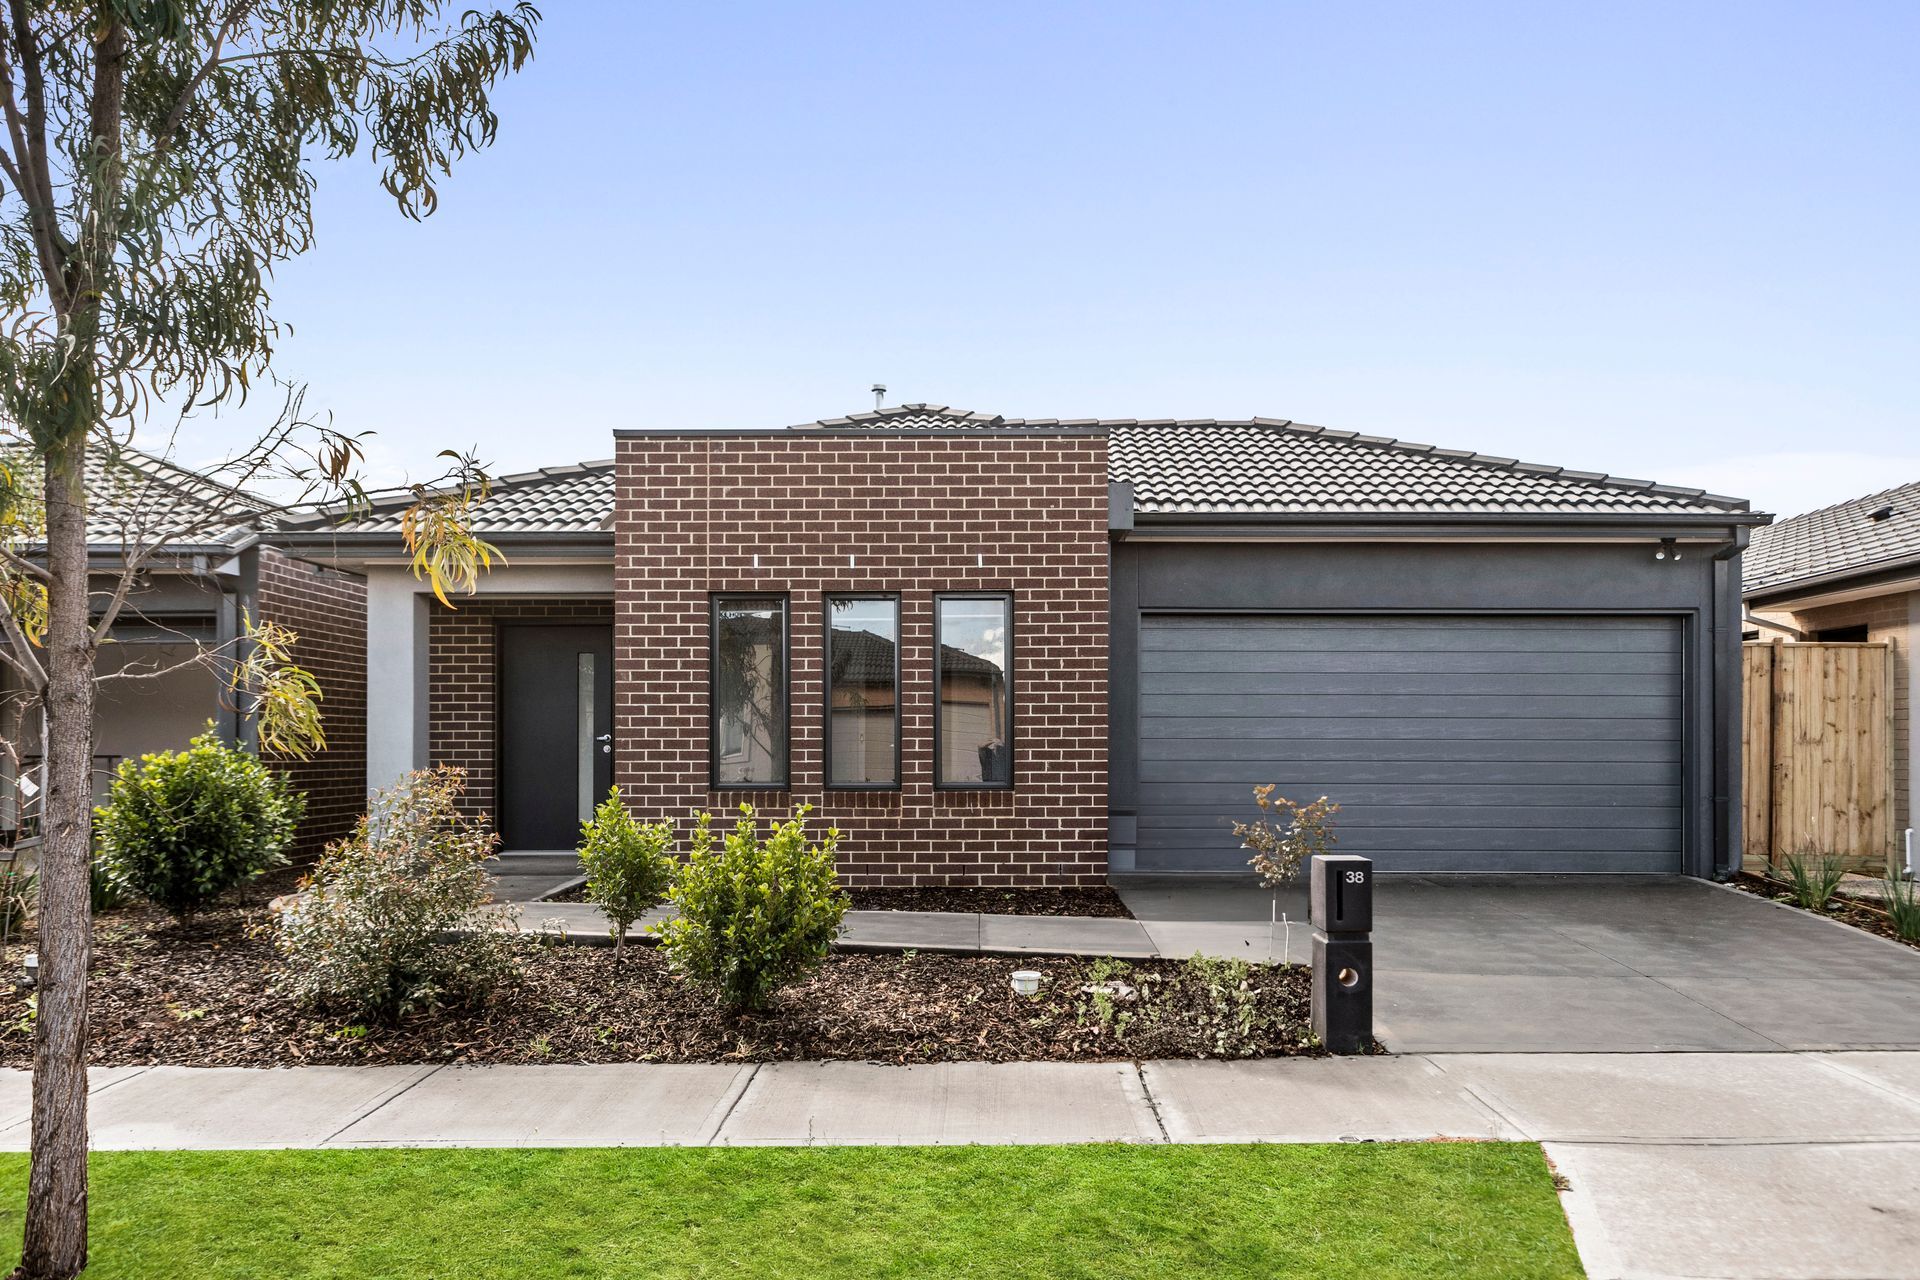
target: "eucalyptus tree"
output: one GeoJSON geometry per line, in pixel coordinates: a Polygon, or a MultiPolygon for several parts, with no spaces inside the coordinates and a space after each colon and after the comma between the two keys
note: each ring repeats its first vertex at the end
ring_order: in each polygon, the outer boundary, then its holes
{"type": "MultiPolygon", "coordinates": [[[[0,413],[35,461],[45,542],[37,556],[5,556],[12,611],[40,617],[46,740],[33,1145],[21,1277],[70,1277],[86,1264],[85,1061],[91,732],[97,620],[89,597],[85,458],[89,444],[119,439],[160,406],[189,409],[234,400],[270,376],[282,325],[268,292],[273,267],[311,247],[314,189],[322,162],[367,152],[401,214],[418,220],[436,208],[437,184],[460,158],[495,138],[494,89],[532,56],[540,14],[529,5],[466,13],[435,0],[7,0],[0,29],[0,295],[7,317],[0,343],[0,413]]],[[[421,565],[436,578],[473,558],[470,538],[456,504],[430,508],[411,524],[421,565]]],[[[350,495],[358,492],[354,443],[337,435],[316,446],[314,476],[350,495]]]]}

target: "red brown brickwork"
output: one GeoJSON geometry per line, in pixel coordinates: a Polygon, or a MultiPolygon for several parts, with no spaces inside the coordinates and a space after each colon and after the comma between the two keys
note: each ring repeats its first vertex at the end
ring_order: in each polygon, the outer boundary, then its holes
{"type": "Polygon", "coordinates": [[[613,609],[611,600],[515,600],[457,596],[454,610],[434,604],[429,627],[429,747],[432,764],[457,766],[466,770],[468,783],[464,806],[469,813],[496,821],[497,681],[497,626],[501,620],[572,622],[612,622],[613,609]]]}
{"type": "Polygon", "coordinates": [[[327,843],[347,833],[365,807],[366,785],[367,665],[365,580],[360,576],[291,559],[275,549],[262,547],[259,560],[258,609],[261,618],[289,627],[300,637],[294,649],[294,660],[317,678],[322,694],[321,712],[328,746],[305,761],[281,759],[273,762],[307,798],[306,817],[295,843],[294,858],[305,861],[317,855],[327,843]]]}
{"type": "Polygon", "coordinates": [[[805,801],[844,832],[842,871],[854,885],[1065,885],[1103,883],[1106,875],[1108,557],[1106,440],[1099,436],[974,433],[853,436],[797,433],[776,437],[625,436],[617,441],[615,696],[616,776],[638,812],[679,817],[699,808],[726,809],[745,799],[772,815],[805,801]],[[936,791],[932,784],[932,597],[941,591],[1009,591],[1014,595],[1014,788],[1009,791],[936,791]],[[708,790],[709,599],[714,592],[784,593],[791,611],[791,790],[779,793],[708,790]],[[898,592],[901,602],[901,789],[885,793],[822,789],[823,595],[851,591],[898,592]]]}

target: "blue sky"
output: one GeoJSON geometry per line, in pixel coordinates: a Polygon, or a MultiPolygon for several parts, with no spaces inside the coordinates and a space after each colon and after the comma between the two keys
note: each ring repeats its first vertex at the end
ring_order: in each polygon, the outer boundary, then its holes
{"type": "MultiPolygon", "coordinates": [[[[431,220],[410,224],[382,197],[366,159],[322,169],[317,250],[279,273],[276,304],[295,328],[278,361],[344,429],[376,431],[381,478],[427,471],[438,448],[476,445],[500,472],[608,455],[618,425],[771,426],[870,407],[875,380],[898,402],[922,400],[1020,416],[1275,416],[1733,492],[1787,513],[1920,477],[1920,77],[1920,4],[1154,4],[637,4],[549,0],[537,61],[499,94],[499,143],[464,163],[431,220]]],[[[189,428],[182,459],[212,454],[258,416],[254,409],[189,428]]]]}

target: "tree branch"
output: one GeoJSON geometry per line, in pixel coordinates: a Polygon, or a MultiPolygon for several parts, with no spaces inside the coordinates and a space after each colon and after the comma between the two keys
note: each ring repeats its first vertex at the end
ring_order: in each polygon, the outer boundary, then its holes
{"type": "Polygon", "coordinates": [[[176,133],[201,86],[212,72],[225,61],[220,54],[234,29],[251,7],[252,0],[238,0],[214,34],[208,56],[190,79],[154,136],[149,158],[157,159],[166,155],[172,148],[176,133]]]}

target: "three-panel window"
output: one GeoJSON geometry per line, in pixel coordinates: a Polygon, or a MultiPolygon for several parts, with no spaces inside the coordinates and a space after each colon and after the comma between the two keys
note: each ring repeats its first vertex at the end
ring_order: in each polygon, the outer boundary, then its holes
{"type": "MultiPolygon", "coordinates": [[[[1012,597],[1004,593],[955,593],[934,598],[934,737],[933,782],[941,789],[993,789],[1013,785],[1012,597]]],[[[742,593],[714,595],[711,602],[710,709],[710,785],[716,789],[787,789],[789,785],[789,616],[786,596],[742,593]]],[[[898,595],[847,593],[825,596],[823,774],[828,788],[886,790],[901,786],[901,609],[898,595]]]]}

